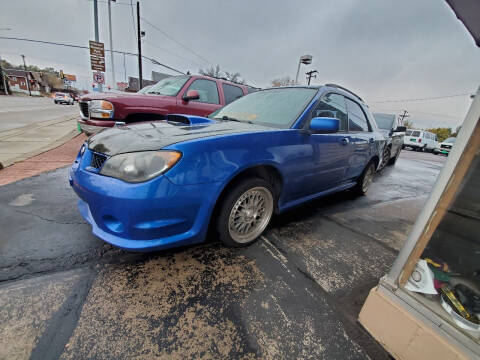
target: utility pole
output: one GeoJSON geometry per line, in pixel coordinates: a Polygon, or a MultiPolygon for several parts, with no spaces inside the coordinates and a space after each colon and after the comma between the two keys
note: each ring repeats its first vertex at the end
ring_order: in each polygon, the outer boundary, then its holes
{"type": "Polygon", "coordinates": [[[5,95],[9,95],[7,87],[6,78],[6,74],[3,70],[1,63],[1,55],[0,58],[0,76],[2,77],[3,81],[3,83],[5,95]]]}
{"type": "Polygon", "coordinates": [[[24,69],[27,85],[30,97],[31,95],[32,97],[31,93],[30,84],[29,82],[27,70],[25,60],[25,56],[23,55],[21,55],[22,59],[23,59],[24,69]]]}
{"type": "Polygon", "coordinates": [[[404,123],[404,119],[408,117],[410,117],[410,116],[406,110],[403,111],[405,112],[401,115],[398,116],[401,118],[401,122],[402,124],[404,123]]]}
{"type": "Polygon", "coordinates": [[[142,60],[141,45],[141,41],[140,12],[140,4],[138,0],[137,1],[137,27],[138,47],[138,57],[139,77],[139,90],[142,89],[143,85],[142,72],[142,60]]]}
{"type": "Polygon", "coordinates": [[[115,74],[114,61],[114,52],[113,48],[112,29],[111,10],[111,1],[117,1],[115,0],[108,0],[108,8],[109,26],[109,30],[110,50],[111,58],[112,78],[113,86],[112,86],[115,90],[116,86],[115,74]]]}
{"type": "MultiPolygon", "coordinates": [[[[98,7],[97,0],[93,0],[94,10],[94,22],[95,40],[97,42],[99,42],[98,20],[98,7]]],[[[98,84],[99,93],[103,91],[102,84],[98,84]]]]}
{"type": "Polygon", "coordinates": [[[316,78],[316,75],[313,75],[319,72],[317,70],[313,70],[311,71],[310,71],[306,73],[308,82],[308,85],[310,85],[311,79],[312,77],[316,78]]]}

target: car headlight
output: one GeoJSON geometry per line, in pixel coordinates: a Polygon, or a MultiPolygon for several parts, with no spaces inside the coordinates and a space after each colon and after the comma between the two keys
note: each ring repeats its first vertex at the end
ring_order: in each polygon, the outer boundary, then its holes
{"type": "Polygon", "coordinates": [[[114,107],[112,103],[108,101],[102,100],[94,100],[90,101],[90,116],[91,118],[95,118],[106,119],[113,118],[114,111],[114,107]]]}
{"type": "Polygon", "coordinates": [[[107,160],[102,167],[100,174],[123,180],[127,182],[136,183],[143,182],[151,179],[164,173],[175,165],[181,159],[181,153],[176,151],[147,151],[143,152],[127,153],[113,156],[107,160]]]}

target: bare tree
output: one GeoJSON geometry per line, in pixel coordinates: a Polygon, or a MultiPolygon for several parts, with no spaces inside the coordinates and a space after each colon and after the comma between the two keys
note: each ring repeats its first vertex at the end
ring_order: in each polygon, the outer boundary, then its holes
{"type": "Polygon", "coordinates": [[[222,72],[219,65],[214,66],[216,67],[211,67],[207,69],[200,69],[199,72],[201,75],[214,77],[217,78],[224,78],[230,81],[242,84],[245,82],[242,78],[241,80],[241,74],[238,72],[227,72],[229,71],[222,72]]]}
{"type": "Polygon", "coordinates": [[[200,69],[199,72],[201,75],[214,77],[217,78],[222,77],[222,73],[220,70],[220,66],[218,65],[217,64],[214,68],[213,66],[207,69],[200,69]]]}
{"type": "Polygon", "coordinates": [[[271,82],[273,87],[295,85],[295,81],[288,76],[285,76],[285,77],[274,79],[271,82]]]}

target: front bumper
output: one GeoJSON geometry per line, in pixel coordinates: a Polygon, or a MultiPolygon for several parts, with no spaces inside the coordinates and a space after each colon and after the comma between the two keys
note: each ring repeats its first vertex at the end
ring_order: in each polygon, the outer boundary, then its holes
{"type": "Polygon", "coordinates": [[[79,125],[83,132],[84,132],[88,135],[95,134],[107,128],[111,128],[115,125],[115,121],[103,120],[102,120],[81,119],[81,118],[77,120],[77,121],[79,125]]]}
{"type": "Polygon", "coordinates": [[[87,150],[82,159],[77,159],[70,171],[70,184],[79,197],[78,208],[82,216],[92,227],[93,234],[105,241],[115,246],[134,251],[151,251],[192,244],[204,241],[208,226],[210,217],[216,198],[213,194],[218,194],[220,190],[220,183],[213,183],[189,185],[175,185],[165,176],[160,176],[144,183],[133,184],[97,174],[86,169],[85,163],[89,164],[92,154],[87,150]]]}

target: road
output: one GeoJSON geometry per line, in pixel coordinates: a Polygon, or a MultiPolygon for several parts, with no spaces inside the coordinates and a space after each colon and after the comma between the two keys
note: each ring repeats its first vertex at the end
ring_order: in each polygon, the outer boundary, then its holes
{"type": "Polygon", "coordinates": [[[53,99],[49,98],[41,97],[13,96],[0,96],[0,132],[17,128],[32,124],[38,122],[58,119],[78,114],[78,105],[60,105],[54,104],[53,99]]]}
{"type": "Polygon", "coordinates": [[[355,320],[369,291],[389,269],[431,190],[446,157],[403,150],[396,165],[385,169],[376,178],[367,196],[357,197],[347,191],[318,200],[276,217],[259,241],[249,247],[238,249],[225,248],[212,236],[202,245],[149,254],[130,253],[111,247],[92,235],[89,225],[84,222],[76,210],[76,196],[67,184],[67,167],[0,187],[0,210],[0,358],[63,359],[88,358],[92,359],[163,358],[167,359],[214,358],[275,359],[279,358],[332,359],[389,359],[388,355],[355,320]]]}

